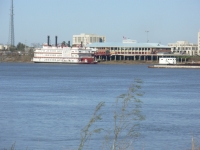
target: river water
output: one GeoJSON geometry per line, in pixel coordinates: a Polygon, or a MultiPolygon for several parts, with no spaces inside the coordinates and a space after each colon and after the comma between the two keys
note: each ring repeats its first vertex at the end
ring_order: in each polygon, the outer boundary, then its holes
{"type": "MultiPolygon", "coordinates": [[[[76,150],[80,142],[80,131],[87,123],[91,117],[98,103],[104,100],[105,104],[102,110],[104,113],[103,120],[98,124],[105,129],[113,123],[113,113],[111,107],[117,96],[126,92],[135,79],[140,79],[143,81],[142,90],[146,93],[140,98],[143,102],[142,112],[146,116],[146,120],[141,122],[141,137],[135,140],[133,144],[136,150],[142,149],[149,150],[169,150],[174,149],[179,150],[190,149],[192,137],[195,137],[195,144],[200,146],[200,99],[200,83],[199,81],[200,69],[151,69],[146,65],[104,65],[100,64],[94,65],[78,65],[56,64],[9,63],[0,63],[0,150],[9,149],[14,142],[15,148],[21,150],[25,149],[34,150],[76,150]]],[[[85,149],[102,149],[104,138],[102,134],[92,135],[91,139],[86,144],[85,149]]]]}

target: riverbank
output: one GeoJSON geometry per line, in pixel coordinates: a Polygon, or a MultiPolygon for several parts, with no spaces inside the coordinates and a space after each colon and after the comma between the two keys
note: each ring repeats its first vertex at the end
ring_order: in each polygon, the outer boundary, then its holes
{"type": "MultiPolygon", "coordinates": [[[[16,56],[0,56],[0,62],[23,62],[27,63],[30,62],[31,64],[32,60],[31,62],[32,57],[29,55],[18,55],[16,56]]],[[[130,60],[119,60],[115,61],[114,60],[110,61],[101,61],[97,63],[100,64],[108,64],[106,65],[113,64],[156,64],[159,62],[157,61],[142,61],[136,60],[138,61],[130,60]]]]}
{"type": "Polygon", "coordinates": [[[32,56],[28,55],[14,55],[16,56],[8,55],[3,55],[5,56],[0,56],[0,62],[31,62],[32,56]]]}
{"type": "MultiPolygon", "coordinates": [[[[149,60],[151,61],[137,60],[113,60],[111,61],[101,61],[97,63],[100,64],[104,64],[108,65],[113,64],[122,64],[126,65],[139,64],[158,64],[158,61],[156,60],[153,61],[149,60]]],[[[33,62],[31,60],[33,56],[27,55],[18,55],[12,56],[14,55],[9,55],[3,56],[5,55],[0,55],[0,62],[20,62],[29,63],[33,62]]],[[[186,61],[188,62],[186,63],[193,63],[191,62],[200,63],[200,57],[192,57],[186,61]]],[[[181,63],[182,62],[177,62],[177,64],[183,64],[186,62],[184,61],[181,63]]]]}

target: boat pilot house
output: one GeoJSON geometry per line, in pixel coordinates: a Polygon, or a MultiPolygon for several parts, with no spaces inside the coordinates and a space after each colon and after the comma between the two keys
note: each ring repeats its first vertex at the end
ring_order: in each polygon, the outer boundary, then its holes
{"type": "Polygon", "coordinates": [[[158,53],[170,54],[171,52],[171,47],[167,46],[157,43],[138,43],[137,41],[129,39],[126,39],[119,43],[110,42],[100,43],[94,43],[87,45],[88,47],[96,49],[95,55],[96,59],[105,60],[155,60],[153,59],[158,60],[158,53]]]}

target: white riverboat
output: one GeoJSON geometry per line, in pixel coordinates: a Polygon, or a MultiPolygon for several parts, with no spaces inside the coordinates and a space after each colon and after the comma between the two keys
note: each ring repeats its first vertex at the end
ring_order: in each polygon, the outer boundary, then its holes
{"type": "MultiPolygon", "coordinates": [[[[81,64],[95,64],[96,62],[93,55],[92,49],[84,47],[77,47],[59,46],[57,44],[57,38],[55,46],[49,45],[49,42],[46,44],[44,44],[42,48],[37,48],[34,52],[34,56],[32,60],[33,62],[38,63],[62,63],[81,64]]],[[[49,41],[49,37],[48,40],[49,41]]]]}

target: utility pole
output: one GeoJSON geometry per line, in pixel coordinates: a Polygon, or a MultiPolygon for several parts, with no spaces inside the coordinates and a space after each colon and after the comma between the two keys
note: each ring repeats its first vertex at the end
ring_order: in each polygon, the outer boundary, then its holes
{"type": "Polygon", "coordinates": [[[24,52],[26,52],[26,39],[25,41],[25,45],[24,52]]]}
{"type": "Polygon", "coordinates": [[[13,4],[13,0],[11,0],[10,16],[10,23],[9,32],[9,36],[8,43],[10,47],[14,47],[15,46],[14,35],[14,11],[13,4]]]}
{"type": "Polygon", "coordinates": [[[149,42],[148,37],[148,32],[150,32],[146,30],[145,32],[147,33],[147,44],[149,42]]]}

